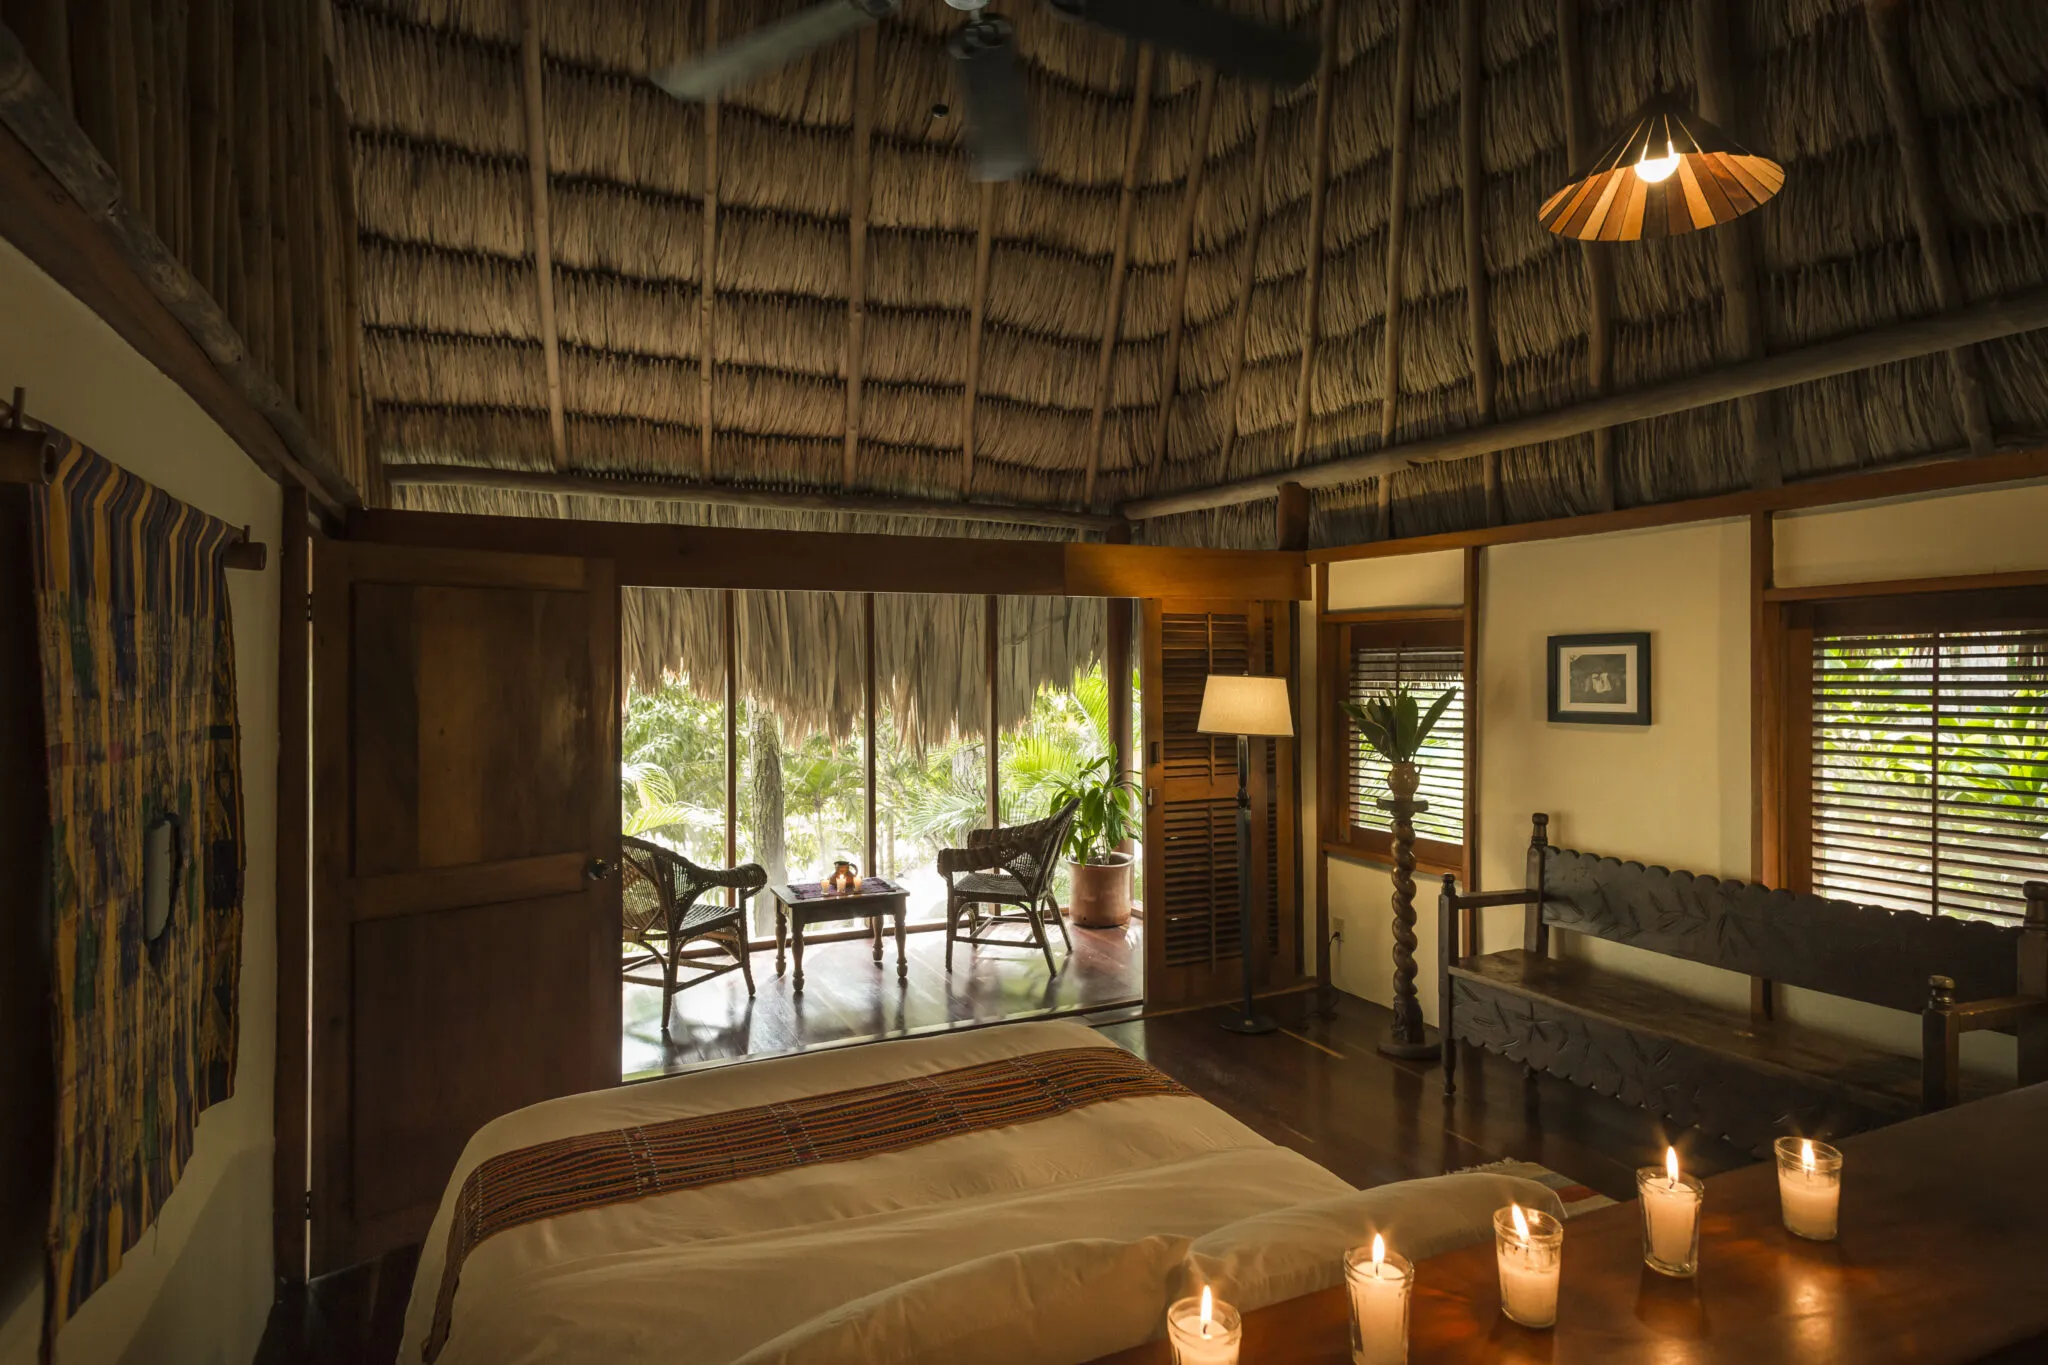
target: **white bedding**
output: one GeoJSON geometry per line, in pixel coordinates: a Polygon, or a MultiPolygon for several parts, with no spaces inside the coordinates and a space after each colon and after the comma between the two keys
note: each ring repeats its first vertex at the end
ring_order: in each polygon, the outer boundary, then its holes
{"type": "MultiPolygon", "coordinates": [[[[874,1359],[1065,1365],[1129,1346],[1153,1334],[1201,1239],[1251,1216],[1354,1194],[1349,1185],[1302,1156],[1268,1142],[1216,1107],[1193,1097],[1147,1097],[1098,1103],[1051,1119],[951,1138],[861,1160],[810,1166],[558,1217],[491,1236],[464,1263],[442,1365],[522,1365],[526,1362],[693,1365],[874,1359]]],[[[764,1061],[547,1102],[498,1119],[473,1137],[456,1169],[422,1253],[398,1361],[419,1362],[442,1272],[452,1200],[469,1171],[489,1156],[560,1137],[772,1103],[1051,1049],[1113,1045],[1082,1025],[1049,1021],[764,1061]]]]}

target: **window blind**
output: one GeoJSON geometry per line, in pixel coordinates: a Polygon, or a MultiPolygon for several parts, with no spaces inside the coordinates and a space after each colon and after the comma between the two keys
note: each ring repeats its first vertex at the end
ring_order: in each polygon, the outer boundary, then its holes
{"type": "MultiPolygon", "coordinates": [[[[1465,698],[1462,691],[1464,652],[1459,646],[1414,644],[1400,645],[1360,643],[1352,651],[1347,698],[1358,704],[1403,682],[1416,691],[1419,706],[1425,713],[1443,687],[1461,687],[1416,757],[1422,774],[1418,795],[1431,808],[1414,819],[1417,837],[1459,844],[1463,839],[1465,788],[1465,698]]],[[[1346,715],[1346,739],[1351,757],[1347,803],[1353,827],[1386,831],[1390,816],[1376,804],[1389,795],[1386,783],[1387,764],[1363,745],[1357,725],[1346,715]]]]}
{"type": "Polygon", "coordinates": [[[2048,629],[1932,633],[1815,633],[1812,666],[1812,885],[1818,894],[1934,914],[2014,918],[2024,913],[2023,881],[2048,878],[2048,629]]]}

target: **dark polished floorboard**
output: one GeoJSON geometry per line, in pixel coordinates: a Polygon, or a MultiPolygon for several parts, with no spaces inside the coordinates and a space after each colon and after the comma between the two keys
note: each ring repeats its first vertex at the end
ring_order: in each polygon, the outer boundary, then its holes
{"type": "Polygon", "coordinates": [[[853,940],[807,945],[803,993],[792,990],[793,971],[776,977],[773,950],[755,952],[752,961],[757,993],[751,1000],[739,973],[726,974],[679,993],[672,1004],[671,1041],[660,1038],[660,989],[625,986],[622,1074],[637,1078],[718,1060],[781,1053],[1055,1012],[1087,1010],[1143,998],[1143,922],[1134,919],[1125,928],[1097,930],[1068,927],[1074,941],[1071,957],[1055,937],[1052,973],[1036,948],[956,945],[953,971],[947,972],[942,931],[907,935],[908,979],[898,983],[893,935],[878,966],[867,941],[853,940]]]}
{"type": "MultiPolygon", "coordinates": [[[[1527,1086],[1520,1067],[1469,1049],[1460,1062],[1458,1098],[1445,1104],[1440,1074],[1433,1065],[1385,1059],[1372,1046],[1390,1016],[1382,1007],[1340,994],[1327,1014],[1315,1014],[1308,994],[1269,1002],[1284,1031],[1250,1038],[1217,1028],[1219,1011],[1201,1010],[1100,1026],[1104,1035],[1141,1055],[1275,1143],[1293,1148],[1361,1188],[1509,1158],[1535,1161],[1615,1198],[1631,1198],[1635,1167],[1660,1162],[1667,1133],[1661,1121],[1646,1112],[1546,1076],[1527,1086]]],[[[256,1365],[389,1365],[394,1359],[417,1249],[408,1249],[289,1294],[275,1309],[256,1365]]],[[[1749,1156],[1728,1144],[1689,1132],[1671,1135],[1689,1169],[1708,1175],[1748,1163],[1749,1156]]],[[[870,967],[864,945],[854,943],[860,966],[870,967]]]]}

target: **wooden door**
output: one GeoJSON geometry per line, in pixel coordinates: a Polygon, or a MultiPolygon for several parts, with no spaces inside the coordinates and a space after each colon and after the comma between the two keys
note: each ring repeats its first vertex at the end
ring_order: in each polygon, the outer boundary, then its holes
{"type": "Polygon", "coordinates": [[[315,798],[310,1206],[313,1273],[333,1270],[422,1238],[461,1148],[482,1123],[527,1103],[618,1083],[620,1062],[618,709],[618,599],[611,561],[320,541],[314,557],[315,798]]]}
{"type": "MultiPolygon", "coordinates": [[[[1291,616],[1286,603],[1154,598],[1146,602],[1142,674],[1145,752],[1146,1001],[1154,1008],[1234,999],[1240,989],[1240,937],[1235,809],[1236,739],[1196,732],[1206,677],[1211,674],[1285,675],[1291,673],[1291,616]]],[[[1299,980],[1299,905],[1295,882],[1294,741],[1253,739],[1250,744],[1251,864],[1255,932],[1251,953],[1257,990],[1280,989],[1299,980]]]]}

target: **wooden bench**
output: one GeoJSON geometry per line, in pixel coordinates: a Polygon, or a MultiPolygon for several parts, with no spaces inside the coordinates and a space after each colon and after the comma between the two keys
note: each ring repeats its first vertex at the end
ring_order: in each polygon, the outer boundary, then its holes
{"type": "Polygon", "coordinates": [[[1546,814],[1535,815],[1526,888],[1462,895],[1446,875],[1440,899],[1440,1003],[1445,1093],[1455,1094],[1456,1041],[1463,1041],[1639,1106],[1762,1152],[1777,1135],[1841,1136],[1958,1102],[1997,1087],[1963,1074],[1958,1057],[1961,1033],[1996,1028],[2019,1036],[2019,1083],[2048,1079],[2048,883],[2027,883],[2023,925],[1890,910],[1632,863],[1549,845],[1546,814]],[[1574,957],[1551,955],[1553,930],[1583,934],[1755,978],[1922,1016],[1922,1049],[1916,1058],[1771,1014],[1767,991],[1758,1010],[1732,1009],[1574,957]],[[1474,911],[1505,904],[1526,906],[1524,946],[1494,953],[1472,953],[1474,911]]]}

